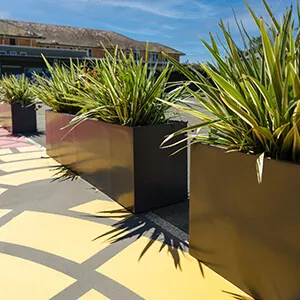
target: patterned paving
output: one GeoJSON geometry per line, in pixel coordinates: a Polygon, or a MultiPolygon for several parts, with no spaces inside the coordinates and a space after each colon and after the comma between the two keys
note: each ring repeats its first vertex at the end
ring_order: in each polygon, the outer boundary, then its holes
{"type": "Polygon", "coordinates": [[[71,180],[72,176],[62,177],[64,169],[56,162],[47,156],[42,149],[30,143],[27,139],[12,137],[0,128],[0,299],[81,299],[85,300],[94,299],[201,299],[206,300],[247,299],[251,298],[207,267],[199,263],[186,252],[186,245],[182,242],[150,221],[144,216],[133,216],[116,203],[81,179],[71,180]]]}

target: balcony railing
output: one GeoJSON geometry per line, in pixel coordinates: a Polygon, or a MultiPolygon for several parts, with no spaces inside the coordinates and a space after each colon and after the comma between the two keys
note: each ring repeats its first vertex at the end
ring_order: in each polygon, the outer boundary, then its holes
{"type": "Polygon", "coordinates": [[[84,50],[65,49],[49,48],[35,47],[31,47],[12,45],[0,45],[0,56],[8,56],[31,57],[38,57],[40,58],[42,53],[45,57],[58,58],[82,58],[87,57],[87,52],[84,50]]]}

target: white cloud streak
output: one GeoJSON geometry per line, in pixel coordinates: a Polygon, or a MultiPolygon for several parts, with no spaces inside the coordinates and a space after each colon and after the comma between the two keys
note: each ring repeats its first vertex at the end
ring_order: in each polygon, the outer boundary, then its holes
{"type": "Polygon", "coordinates": [[[213,7],[209,5],[201,3],[195,0],[182,1],[174,0],[168,0],[160,1],[156,0],[149,2],[134,0],[83,0],[81,1],[92,3],[96,3],[100,4],[104,6],[111,6],[115,7],[133,9],[163,17],[177,19],[195,19],[214,14],[213,13],[213,7]]]}
{"type": "Polygon", "coordinates": [[[10,17],[10,16],[9,12],[4,11],[0,11],[0,19],[9,19],[10,17]]]}

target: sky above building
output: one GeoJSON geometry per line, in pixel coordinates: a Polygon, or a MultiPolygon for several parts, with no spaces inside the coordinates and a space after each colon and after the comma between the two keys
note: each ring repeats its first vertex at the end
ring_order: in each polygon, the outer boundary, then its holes
{"type": "MultiPolygon", "coordinates": [[[[221,18],[231,26],[233,35],[239,35],[234,25],[234,20],[232,11],[233,7],[238,18],[242,20],[250,35],[257,36],[257,29],[242,0],[115,0],[11,0],[7,1],[1,0],[0,18],[72,26],[115,31],[119,33],[138,40],[159,42],[186,53],[181,61],[202,62],[210,59],[210,55],[198,37],[208,39],[209,32],[216,34],[220,32],[218,24],[221,18]]],[[[268,0],[269,5],[278,16],[283,14],[286,8],[297,0],[268,0]]],[[[258,16],[267,17],[264,7],[260,0],[247,0],[258,16]]]]}

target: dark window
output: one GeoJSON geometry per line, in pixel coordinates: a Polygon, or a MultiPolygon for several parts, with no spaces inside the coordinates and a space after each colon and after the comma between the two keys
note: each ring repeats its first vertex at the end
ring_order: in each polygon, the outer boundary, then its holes
{"type": "Polygon", "coordinates": [[[88,56],[91,57],[92,57],[92,49],[88,49],[88,56]]]}
{"type": "Polygon", "coordinates": [[[139,52],[135,51],[134,54],[134,58],[137,62],[140,58],[139,52]]]}
{"type": "Polygon", "coordinates": [[[10,39],[9,42],[10,40],[10,45],[16,45],[16,39],[10,39]]]}

